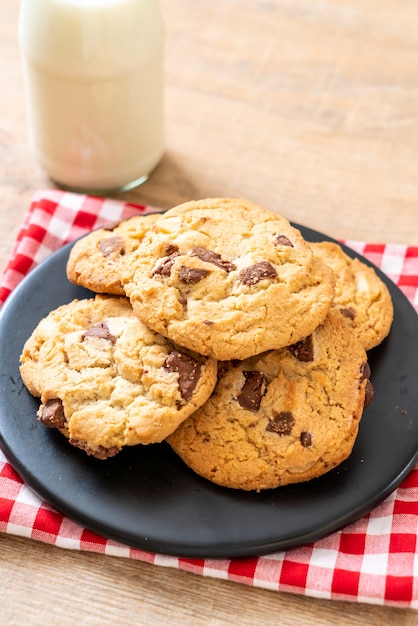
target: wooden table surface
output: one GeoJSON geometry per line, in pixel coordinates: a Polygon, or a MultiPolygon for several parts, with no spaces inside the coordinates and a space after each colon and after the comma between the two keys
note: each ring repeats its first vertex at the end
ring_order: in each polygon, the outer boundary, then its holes
{"type": "MultiPolygon", "coordinates": [[[[149,182],[120,198],[166,208],[187,200],[213,196],[240,196],[255,201],[291,219],[335,237],[418,245],[418,2],[412,0],[224,0],[162,0],[166,29],[166,153],[149,182]]],[[[191,625],[307,625],[418,625],[418,613],[413,611],[319,600],[259,589],[114,557],[69,551],[5,534],[0,535],[0,624],[191,625]]],[[[16,37],[18,0],[0,0],[0,269],[4,268],[19,226],[35,190],[52,186],[28,148],[20,58],[16,37]]]]}

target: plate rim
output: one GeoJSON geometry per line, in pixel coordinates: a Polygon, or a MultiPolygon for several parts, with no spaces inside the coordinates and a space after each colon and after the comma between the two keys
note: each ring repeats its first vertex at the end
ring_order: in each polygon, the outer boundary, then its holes
{"type": "MultiPolygon", "coordinates": [[[[406,462],[401,470],[387,485],[385,489],[381,489],[373,501],[369,499],[366,503],[359,503],[355,510],[338,520],[329,520],[322,528],[308,531],[296,538],[287,540],[258,542],[254,545],[250,542],[233,545],[222,545],[218,540],[216,548],[212,547],[191,545],[187,546],[179,546],[169,541],[164,542],[148,541],[143,538],[130,537],[128,541],[102,523],[92,522],[91,515],[74,514],[74,508],[63,499],[58,500],[37,476],[32,476],[22,460],[17,457],[5,440],[2,431],[2,408],[0,414],[0,446],[6,458],[29,487],[61,513],[86,528],[111,540],[143,550],[180,557],[199,558],[232,558],[254,556],[259,556],[278,550],[287,549],[310,543],[339,530],[348,524],[353,522],[369,512],[380,502],[393,492],[412,470],[418,459],[418,451],[406,462]]],[[[292,222],[292,225],[302,231],[304,238],[308,241],[326,240],[338,243],[351,258],[356,257],[373,268],[388,287],[394,301],[394,308],[400,298],[403,305],[416,314],[412,305],[405,295],[399,288],[384,272],[365,257],[349,247],[344,243],[311,228],[292,222]]],[[[9,309],[37,276],[44,274],[49,265],[53,266],[57,258],[65,258],[74,244],[75,240],[58,249],[25,276],[9,296],[0,312],[0,346],[3,339],[3,320],[7,318],[9,309]]],[[[93,292],[80,287],[87,296],[93,297],[93,292]]],[[[215,487],[215,489],[229,492],[226,488],[215,487]]],[[[68,446],[70,456],[74,451],[68,446]]],[[[3,389],[3,381],[0,387],[0,393],[3,389]]],[[[209,482],[199,477],[199,481],[209,482]]]]}

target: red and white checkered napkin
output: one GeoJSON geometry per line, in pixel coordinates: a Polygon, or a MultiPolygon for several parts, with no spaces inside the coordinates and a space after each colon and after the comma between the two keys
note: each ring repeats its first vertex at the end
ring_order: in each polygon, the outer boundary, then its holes
{"type": "MultiPolygon", "coordinates": [[[[340,531],[309,545],[264,556],[230,560],[178,558],[158,555],[125,546],[104,538],[78,525],[52,508],[25,485],[0,452],[0,531],[31,538],[66,548],[85,550],[146,561],[154,564],[187,570],[197,574],[235,581],[272,590],[293,592],[320,598],[346,600],[418,609],[418,464],[395,492],[369,514],[340,531]]],[[[156,211],[152,208],[53,190],[37,192],[18,237],[0,286],[1,304],[27,272],[61,246],[94,228],[140,213],[156,211]]],[[[418,249],[402,245],[379,245],[348,241],[348,245],[371,260],[395,282],[418,310],[418,249]]]]}

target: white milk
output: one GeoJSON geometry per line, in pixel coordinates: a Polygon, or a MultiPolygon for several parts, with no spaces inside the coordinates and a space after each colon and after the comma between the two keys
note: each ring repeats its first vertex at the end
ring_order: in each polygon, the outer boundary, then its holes
{"type": "Polygon", "coordinates": [[[163,150],[163,25],[157,0],[22,0],[19,22],[19,40],[23,56],[31,145],[44,168],[57,183],[74,189],[100,193],[130,188],[145,180],[161,158],[163,150]]]}

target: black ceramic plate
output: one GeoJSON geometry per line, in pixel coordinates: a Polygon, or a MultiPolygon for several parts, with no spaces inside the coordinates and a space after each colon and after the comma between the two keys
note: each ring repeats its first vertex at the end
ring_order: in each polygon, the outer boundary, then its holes
{"type": "MultiPolygon", "coordinates": [[[[364,412],[357,441],[349,460],[324,476],[303,484],[270,490],[259,494],[221,488],[197,476],[182,463],[166,444],[129,448],[107,461],[99,461],[72,447],[59,432],[45,428],[34,417],[39,404],[25,389],[19,376],[18,361],[24,343],[40,319],[54,308],[75,298],[91,297],[92,293],[67,282],[65,268],[69,250],[68,246],[56,253],[32,272],[17,288],[4,306],[0,319],[0,445],[8,459],[25,481],[43,498],[64,514],[86,527],[113,540],[154,552],[187,557],[237,557],[257,555],[292,547],[316,540],[354,521],[368,512],[398,486],[418,460],[418,316],[401,291],[378,270],[378,274],[388,285],[394,302],[395,314],[390,336],[369,355],[376,398],[364,412]]],[[[314,231],[298,226],[307,240],[329,239],[314,231]]]]}

